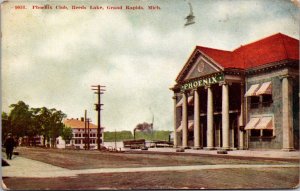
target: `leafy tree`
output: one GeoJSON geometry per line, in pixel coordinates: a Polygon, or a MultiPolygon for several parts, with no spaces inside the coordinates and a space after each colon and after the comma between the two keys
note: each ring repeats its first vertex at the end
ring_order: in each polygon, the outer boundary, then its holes
{"type": "Polygon", "coordinates": [[[50,109],[51,113],[50,121],[50,127],[49,135],[51,139],[51,143],[52,147],[56,147],[56,138],[60,136],[62,132],[64,126],[63,122],[62,122],[65,117],[66,119],[66,114],[59,110],[57,110],[53,108],[54,109],[50,109]]]}
{"type": "Polygon", "coordinates": [[[4,139],[6,138],[8,133],[11,133],[10,124],[10,118],[7,113],[3,112],[2,113],[2,140],[6,140],[4,139]]]}
{"type": "Polygon", "coordinates": [[[169,136],[171,132],[172,131],[166,131],[160,130],[162,131],[145,132],[141,131],[137,131],[136,134],[136,139],[155,140],[167,141],[169,140],[169,136]]]}
{"type": "Polygon", "coordinates": [[[16,104],[14,104],[10,105],[11,110],[9,116],[10,117],[11,133],[19,138],[19,137],[28,136],[30,133],[31,135],[30,128],[32,124],[32,113],[29,109],[29,106],[22,101],[20,101],[16,104]]]}
{"type": "Polygon", "coordinates": [[[64,141],[65,139],[65,145],[66,143],[66,142],[71,140],[73,138],[73,134],[72,129],[71,127],[64,126],[62,132],[61,136],[64,141]]]}
{"type": "Polygon", "coordinates": [[[123,131],[111,132],[107,131],[105,132],[104,133],[104,141],[108,142],[112,142],[115,141],[115,137],[116,137],[116,141],[120,141],[133,139],[133,136],[131,131],[123,131]]]}
{"type": "Polygon", "coordinates": [[[39,130],[40,134],[38,135],[43,135],[44,139],[43,140],[43,145],[45,145],[45,141],[48,140],[48,141],[50,140],[49,133],[51,128],[50,119],[51,115],[51,111],[47,108],[45,107],[41,107],[43,108],[32,108],[32,111],[35,117],[34,122],[35,126],[40,129],[39,130]]]}
{"type": "Polygon", "coordinates": [[[56,138],[62,133],[64,125],[61,121],[67,116],[62,111],[54,109],[49,109],[45,107],[39,108],[29,108],[29,106],[22,101],[20,101],[16,104],[10,105],[11,110],[8,117],[6,113],[2,113],[2,121],[5,127],[5,134],[8,130],[12,133],[18,137],[16,138],[27,136],[29,137],[29,142],[33,142],[35,145],[35,141],[34,137],[37,135],[44,135],[44,146],[46,139],[49,143],[51,139],[51,145],[54,147],[56,143],[56,138]]]}

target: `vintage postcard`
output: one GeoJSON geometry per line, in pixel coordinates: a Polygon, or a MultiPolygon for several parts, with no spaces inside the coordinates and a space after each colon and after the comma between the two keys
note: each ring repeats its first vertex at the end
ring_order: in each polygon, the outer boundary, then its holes
{"type": "Polygon", "coordinates": [[[1,3],[1,90],[2,190],[37,190],[162,189],[299,189],[299,37],[299,0],[99,0],[8,0],[1,3]]]}

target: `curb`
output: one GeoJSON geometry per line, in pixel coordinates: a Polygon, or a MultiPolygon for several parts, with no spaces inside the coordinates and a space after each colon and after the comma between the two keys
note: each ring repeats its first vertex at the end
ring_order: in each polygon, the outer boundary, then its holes
{"type": "Polygon", "coordinates": [[[199,156],[209,157],[213,156],[218,158],[222,158],[241,159],[245,159],[264,160],[270,160],[279,161],[298,162],[299,164],[300,158],[291,158],[275,157],[257,156],[250,156],[232,155],[222,155],[215,153],[217,154],[201,153],[196,153],[180,152],[182,153],[176,152],[157,151],[141,151],[135,150],[137,151],[132,150],[128,150],[124,152],[126,153],[141,154],[150,154],[148,153],[154,154],[173,155],[180,155],[199,156]]]}

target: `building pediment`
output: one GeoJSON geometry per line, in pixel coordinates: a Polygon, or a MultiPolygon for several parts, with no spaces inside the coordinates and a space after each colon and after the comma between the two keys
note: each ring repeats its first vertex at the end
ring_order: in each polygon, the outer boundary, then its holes
{"type": "Polygon", "coordinates": [[[225,69],[217,63],[212,59],[196,48],[193,53],[188,60],[176,79],[177,83],[181,83],[188,80],[205,76],[216,73],[222,72],[225,69]]]}
{"type": "Polygon", "coordinates": [[[222,71],[220,68],[215,65],[209,62],[211,61],[208,60],[204,58],[206,57],[200,56],[190,69],[186,76],[185,75],[184,81],[195,78],[197,78],[222,71]]]}

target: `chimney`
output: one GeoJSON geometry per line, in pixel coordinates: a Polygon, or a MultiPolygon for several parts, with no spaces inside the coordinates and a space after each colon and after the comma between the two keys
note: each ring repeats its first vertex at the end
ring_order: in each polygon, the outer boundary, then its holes
{"type": "Polygon", "coordinates": [[[81,121],[83,122],[84,121],[84,117],[81,117],[81,121]]]}

